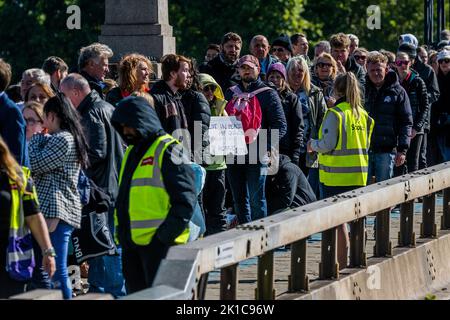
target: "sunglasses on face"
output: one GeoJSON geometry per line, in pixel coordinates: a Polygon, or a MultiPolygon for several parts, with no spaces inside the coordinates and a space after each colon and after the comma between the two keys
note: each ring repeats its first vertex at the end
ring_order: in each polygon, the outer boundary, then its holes
{"type": "Polygon", "coordinates": [[[208,92],[209,91],[214,92],[216,90],[216,86],[212,85],[207,85],[209,86],[205,86],[203,89],[204,92],[208,92]]]}
{"type": "Polygon", "coordinates": [[[276,48],[272,48],[271,50],[272,54],[274,52],[281,52],[279,53],[284,52],[284,48],[280,47],[276,48]]]}
{"type": "Polygon", "coordinates": [[[319,62],[318,64],[317,62],[317,66],[320,68],[324,68],[326,67],[331,68],[332,66],[332,64],[328,63],[319,62]]]}
{"type": "Polygon", "coordinates": [[[406,66],[408,65],[410,61],[397,61],[396,60],[395,65],[400,67],[401,66],[403,65],[406,66]]]}
{"type": "Polygon", "coordinates": [[[446,63],[444,64],[450,63],[450,58],[445,58],[447,59],[443,59],[439,61],[439,65],[440,64],[446,63]]]}
{"type": "Polygon", "coordinates": [[[365,61],[367,58],[367,56],[354,55],[355,60],[361,60],[365,61]]]}

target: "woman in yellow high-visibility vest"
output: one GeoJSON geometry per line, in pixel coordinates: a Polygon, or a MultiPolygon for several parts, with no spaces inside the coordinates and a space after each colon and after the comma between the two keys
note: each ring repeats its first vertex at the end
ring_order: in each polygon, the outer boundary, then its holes
{"type": "Polygon", "coordinates": [[[34,260],[30,229],[43,252],[43,258],[42,263],[45,270],[51,277],[55,271],[55,253],[51,243],[46,223],[40,212],[35,189],[28,169],[20,167],[13,157],[3,139],[0,136],[0,254],[2,258],[0,258],[0,299],[6,299],[11,296],[24,292],[26,283],[31,279],[34,264],[34,260]]]}
{"type": "MultiPolygon", "coordinates": [[[[348,72],[337,77],[334,86],[334,93],[336,100],[334,107],[328,109],[319,132],[319,139],[308,141],[308,152],[319,152],[319,171],[322,199],[359,188],[366,185],[368,172],[368,152],[370,144],[370,139],[373,129],[374,121],[362,107],[361,95],[358,81],[353,73],[348,72]]],[[[345,223],[338,228],[338,258],[340,269],[347,267],[347,255],[349,240],[345,223]]]]}

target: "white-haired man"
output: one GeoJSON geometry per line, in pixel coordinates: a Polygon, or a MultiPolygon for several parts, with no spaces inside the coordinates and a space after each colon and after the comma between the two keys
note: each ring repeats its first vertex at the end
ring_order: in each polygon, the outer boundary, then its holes
{"type": "Polygon", "coordinates": [[[96,90],[99,94],[102,99],[104,99],[103,88],[106,86],[103,82],[105,78],[109,72],[109,60],[113,55],[113,51],[106,45],[99,43],[94,43],[86,47],[81,48],[78,60],[78,67],[81,75],[88,81],[90,86],[92,90],[96,90]]]}

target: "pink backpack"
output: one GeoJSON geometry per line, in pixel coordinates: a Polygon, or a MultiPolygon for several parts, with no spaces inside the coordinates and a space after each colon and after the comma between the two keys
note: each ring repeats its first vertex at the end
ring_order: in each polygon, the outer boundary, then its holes
{"type": "Polygon", "coordinates": [[[234,116],[242,122],[243,129],[246,134],[245,139],[246,143],[249,144],[255,141],[261,127],[262,115],[261,107],[256,95],[260,93],[272,89],[268,87],[261,88],[249,93],[243,93],[237,85],[230,88],[230,89],[234,94],[232,100],[227,103],[225,110],[229,116],[234,116]]]}

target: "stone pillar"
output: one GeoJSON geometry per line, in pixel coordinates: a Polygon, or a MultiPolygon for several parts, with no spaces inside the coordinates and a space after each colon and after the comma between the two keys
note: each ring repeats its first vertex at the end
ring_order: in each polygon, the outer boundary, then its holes
{"type": "MultiPolygon", "coordinates": [[[[101,33],[99,41],[110,46],[114,53],[111,63],[118,62],[122,56],[128,53],[135,52],[154,58],[158,61],[166,54],[175,53],[175,39],[172,35],[173,30],[168,21],[168,0],[105,0],[105,23],[101,28],[101,33]]],[[[160,71],[157,67],[156,72],[157,78],[160,74],[160,71]]]]}

